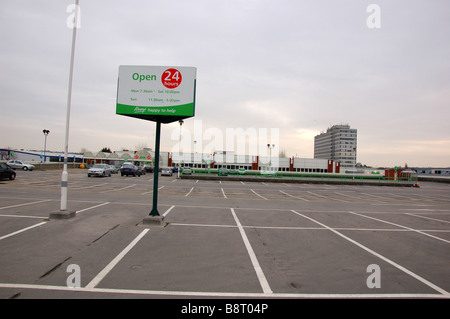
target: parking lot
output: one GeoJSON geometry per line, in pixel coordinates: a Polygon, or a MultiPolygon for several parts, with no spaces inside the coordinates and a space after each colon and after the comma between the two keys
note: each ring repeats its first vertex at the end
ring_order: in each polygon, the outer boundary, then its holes
{"type": "Polygon", "coordinates": [[[450,184],[422,182],[420,188],[325,184],[187,180],[164,176],[159,179],[159,213],[165,216],[165,227],[143,227],[142,220],[151,212],[153,173],[134,178],[116,174],[109,177],[87,177],[86,170],[72,168],[69,172],[68,209],[78,212],[74,218],[63,220],[48,219],[49,214],[60,209],[61,171],[17,171],[16,181],[0,180],[0,298],[115,298],[228,297],[318,298],[339,297],[364,298],[369,297],[450,298],[450,184]]]}

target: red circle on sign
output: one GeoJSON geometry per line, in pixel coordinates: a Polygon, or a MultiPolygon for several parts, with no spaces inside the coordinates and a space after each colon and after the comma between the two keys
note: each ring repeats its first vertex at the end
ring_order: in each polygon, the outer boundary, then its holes
{"type": "Polygon", "coordinates": [[[164,71],[161,77],[162,84],[166,87],[170,89],[171,89],[175,88],[179,86],[182,80],[182,75],[177,69],[171,68],[164,71]]]}

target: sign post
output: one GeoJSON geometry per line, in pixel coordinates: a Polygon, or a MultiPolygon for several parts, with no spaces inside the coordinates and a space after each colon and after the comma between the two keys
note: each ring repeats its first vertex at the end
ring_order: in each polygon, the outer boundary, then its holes
{"type": "Polygon", "coordinates": [[[156,122],[155,147],[153,190],[153,206],[149,216],[143,220],[143,224],[157,224],[161,225],[164,217],[160,215],[157,208],[160,147],[161,123],[166,124],[195,116],[196,67],[151,66],[119,66],[119,73],[117,93],[116,114],[126,116],[152,121],[156,122]]]}
{"type": "Polygon", "coordinates": [[[156,125],[155,146],[155,162],[154,169],[153,190],[153,204],[152,209],[150,213],[150,216],[160,216],[160,215],[157,208],[158,194],[158,182],[159,170],[159,166],[160,140],[161,122],[157,120],[156,125]]]}

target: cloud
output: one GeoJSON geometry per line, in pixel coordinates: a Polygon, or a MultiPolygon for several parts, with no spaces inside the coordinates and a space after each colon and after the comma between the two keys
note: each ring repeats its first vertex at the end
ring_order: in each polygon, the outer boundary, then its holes
{"type": "MultiPolygon", "coordinates": [[[[69,148],[74,151],[84,148],[94,151],[105,146],[113,149],[141,144],[154,145],[154,123],[114,115],[119,64],[197,66],[197,90],[196,119],[202,119],[204,128],[214,127],[223,131],[230,127],[276,127],[280,129],[280,145],[288,154],[313,155],[313,135],[334,124],[347,123],[358,130],[358,161],[369,164],[380,163],[395,163],[408,155],[407,161],[443,165],[449,157],[445,147],[436,146],[432,141],[444,141],[450,138],[449,116],[450,82],[450,44],[443,40],[450,38],[449,6],[446,1],[436,0],[431,7],[426,0],[402,1],[380,1],[382,26],[379,30],[366,28],[367,4],[360,1],[214,1],[115,1],[85,1],[81,3],[81,26],[77,34],[69,148]]],[[[72,31],[66,27],[67,8],[73,1],[29,1],[2,1],[0,7],[0,54],[0,84],[2,121],[8,123],[0,127],[0,135],[9,137],[6,143],[21,148],[40,148],[42,128],[50,129],[49,148],[63,149],[70,51],[72,31]]],[[[177,124],[163,126],[163,147],[170,148],[175,143],[166,138],[177,124]]],[[[184,127],[192,128],[194,119],[187,119],[184,127]]]]}

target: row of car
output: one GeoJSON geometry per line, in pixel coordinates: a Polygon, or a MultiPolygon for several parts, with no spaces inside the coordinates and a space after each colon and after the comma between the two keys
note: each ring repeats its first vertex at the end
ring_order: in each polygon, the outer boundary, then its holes
{"type": "Polygon", "coordinates": [[[25,171],[31,171],[35,169],[35,166],[33,165],[20,160],[9,160],[8,162],[4,163],[0,163],[0,179],[6,179],[13,180],[16,178],[16,174],[15,170],[17,169],[21,169],[25,171]]]}
{"type": "Polygon", "coordinates": [[[87,173],[88,177],[95,176],[99,176],[103,177],[110,176],[113,174],[121,173],[121,176],[128,175],[139,176],[145,174],[145,170],[141,167],[138,167],[130,163],[125,163],[119,168],[113,165],[103,164],[95,164],[89,168],[87,173]]]}
{"type": "MultiPolygon", "coordinates": [[[[95,164],[89,168],[87,173],[88,177],[95,176],[100,176],[105,177],[120,172],[121,176],[138,176],[144,175],[148,172],[153,172],[153,167],[149,166],[137,166],[131,163],[124,163],[120,168],[120,169],[114,166],[106,164],[95,164]]],[[[172,176],[174,172],[176,172],[178,168],[161,168],[161,175],[172,176]]]]}

